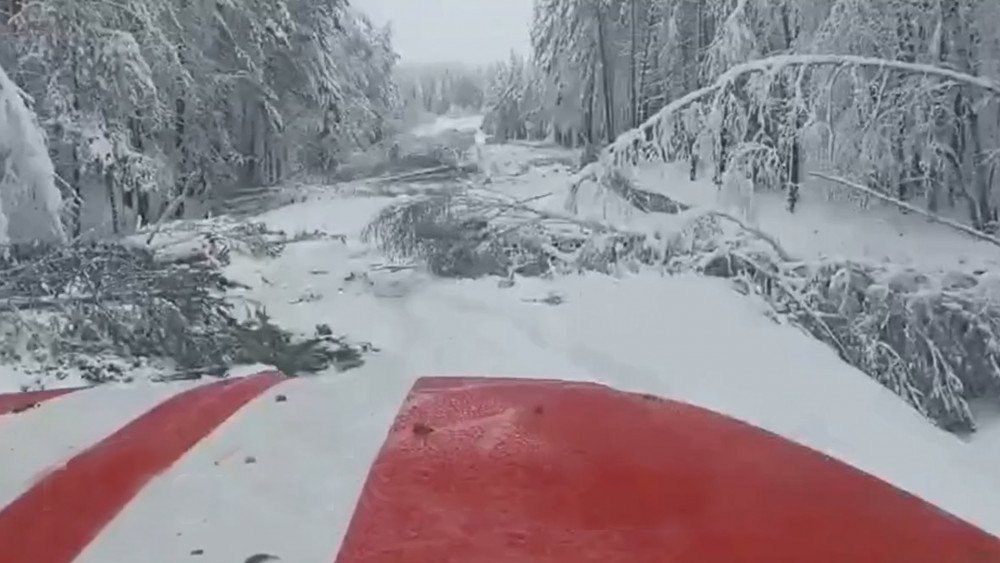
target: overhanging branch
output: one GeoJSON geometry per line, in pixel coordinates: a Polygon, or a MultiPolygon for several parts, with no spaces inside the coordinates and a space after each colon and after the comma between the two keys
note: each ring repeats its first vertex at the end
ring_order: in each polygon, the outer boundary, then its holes
{"type": "Polygon", "coordinates": [[[647,130],[655,128],[657,124],[693,104],[713,95],[742,76],[757,73],[775,74],[785,68],[796,67],[835,66],[876,68],[894,70],[910,74],[927,75],[938,77],[983,90],[1000,98],[1000,84],[988,79],[937,66],[878,58],[849,55],[791,54],[773,56],[736,65],[724,72],[710,85],[691,92],[669,103],[639,126],[623,133],[605,149],[606,153],[613,158],[616,153],[625,151],[635,143],[643,143],[643,136],[647,130]]]}

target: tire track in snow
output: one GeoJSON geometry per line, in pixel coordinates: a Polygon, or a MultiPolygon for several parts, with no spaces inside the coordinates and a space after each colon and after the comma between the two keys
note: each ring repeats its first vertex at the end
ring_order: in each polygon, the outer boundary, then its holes
{"type": "MultiPolygon", "coordinates": [[[[546,364],[559,366],[556,374],[532,364],[526,372],[522,370],[508,374],[517,376],[538,375],[603,381],[625,377],[635,381],[657,380],[657,375],[615,359],[574,339],[570,332],[572,317],[562,314],[563,308],[573,306],[565,304],[551,310],[519,302],[511,304],[502,292],[501,299],[489,299],[490,295],[485,293],[482,300],[469,299],[448,285],[438,284],[424,294],[426,299],[434,302],[438,313],[450,309],[458,316],[467,318],[468,322],[462,323],[462,338],[484,343],[499,358],[508,358],[512,356],[548,358],[546,364]],[[562,324],[564,339],[554,338],[542,324],[549,313],[555,325],[562,324]],[[505,342],[505,347],[498,346],[495,342],[505,342]]],[[[490,280],[477,280],[475,284],[488,284],[490,280]]]]}

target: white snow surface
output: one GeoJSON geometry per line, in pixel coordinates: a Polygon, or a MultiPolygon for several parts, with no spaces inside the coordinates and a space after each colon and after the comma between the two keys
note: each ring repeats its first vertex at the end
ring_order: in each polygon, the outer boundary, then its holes
{"type": "Polygon", "coordinates": [[[460,131],[478,131],[482,123],[483,115],[475,115],[453,116],[443,116],[435,120],[417,127],[413,129],[412,134],[422,137],[431,137],[452,129],[460,131]]]}
{"type": "MultiPolygon", "coordinates": [[[[495,278],[465,281],[435,279],[417,267],[390,273],[378,251],[360,241],[360,229],[393,198],[365,194],[355,189],[325,189],[308,200],[260,216],[270,226],[292,232],[317,229],[346,235],[346,242],[327,240],[291,244],[279,258],[263,261],[236,256],[228,274],[251,287],[243,296],[264,304],[280,324],[310,332],[319,322],[381,349],[356,370],[288,381],[249,405],[147,488],[82,555],[80,563],[139,560],[151,563],[172,563],[201,548],[210,561],[240,561],[257,552],[273,553],[288,562],[330,561],[337,551],[367,472],[407,391],[418,376],[467,375],[558,378],[601,382],[623,390],[651,393],[720,411],[828,454],[878,476],[995,534],[1000,534],[1000,457],[986,450],[1000,443],[1000,432],[986,432],[997,440],[965,442],[933,426],[888,390],[838,359],[833,351],[796,328],[768,318],[764,303],[733,291],[725,281],[694,276],[631,275],[619,278],[591,274],[552,280],[518,279],[514,287],[502,288],[495,278]],[[535,301],[554,293],[564,301],[554,306],[535,301]],[[288,402],[274,402],[274,393],[286,394],[288,402]],[[294,303],[308,293],[318,300],[294,303]],[[257,463],[242,462],[250,454],[257,463]]],[[[0,417],[0,451],[30,451],[17,471],[0,479],[0,499],[30,484],[24,480],[60,463],[68,454],[66,440],[83,440],[103,426],[103,415],[83,416],[85,406],[105,390],[53,400],[23,417],[0,417]],[[39,439],[39,433],[56,432],[40,422],[63,401],[75,408],[74,424],[84,427],[64,440],[39,439]]],[[[526,162],[540,157],[538,147],[489,145],[490,157],[502,173],[491,187],[521,197],[553,192],[541,205],[561,206],[570,172],[555,160],[572,156],[558,149],[545,149],[544,164],[526,162]]],[[[860,249],[844,228],[844,235],[800,240],[798,231],[784,233],[781,241],[803,251],[902,256],[918,261],[921,249],[880,242],[882,235],[865,235],[860,249]]],[[[152,395],[141,386],[111,392],[123,415],[145,406],[152,395]],[[131,392],[136,402],[123,406],[131,392]]],[[[760,209],[762,228],[792,229],[793,222],[776,222],[765,206],[760,209]]],[[[649,182],[673,182],[668,193],[695,188],[671,179],[665,167],[649,182]]],[[[979,255],[974,243],[962,250],[970,261],[979,255]]],[[[818,223],[820,211],[808,228],[840,228],[818,223]]]]}
{"type": "MultiPolygon", "coordinates": [[[[800,190],[800,199],[794,213],[788,213],[784,192],[756,192],[754,205],[757,226],[775,237],[794,257],[805,260],[823,258],[848,259],[917,268],[923,271],[967,271],[1000,269],[1000,248],[914,214],[902,214],[897,208],[872,200],[866,209],[845,198],[850,189],[809,177],[800,190]]],[[[662,193],[690,205],[709,208],[721,208],[718,191],[711,182],[711,173],[702,171],[698,181],[690,182],[686,164],[647,163],[639,167],[634,176],[643,189],[662,193]]]]}

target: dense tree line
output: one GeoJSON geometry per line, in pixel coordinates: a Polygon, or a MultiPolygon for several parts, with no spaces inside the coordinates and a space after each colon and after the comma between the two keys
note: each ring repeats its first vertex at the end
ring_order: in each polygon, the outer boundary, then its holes
{"type": "Polygon", "coordinates": [[[1000,181],[997,170],[1000,141],[1000,116],[997,92],[980,84],[1000,76],[1000,6],[992,0],[536,0],[532,31],[533,59],[518,72],[520,83],[503,78],[494,82],[507,85],[487,100],[492,126],[524,137],[543,133],[569,145],[603,145],[650,120],[636,144],[659,145],[660,159],[691,159],[693,175],[712,172],[718,181],[725,167],[740,167],[762,187],[787,190],[792,209],[807,166],[850,176],[884,193],[937,210],[958,208],[976,228],[989,231],[996,227],[1000,181]],[[931,69],[955,71],[950,78],[931,69]]]}
{"type": "MultiPolygon", "coordinates": [[[[162,215],[200,214],[206,200],[235,185],[271,185],[302,171],[330,171],[346,152],[379,142],[397,97],[393,76],[396,59],[387,30],[377,28],[345,0],[63,0],[0,0],[0,63],[11,80],[0,84],[0,96],[17,96],[29,106],[44,134],[62,201],[60,218],[68,237],[127,232],[140,223],[154,222],[162,215]],[[11,81],[22,91],[11,93],[11,81]]],[[[19,183],[26,198],[38,197],[24,182],[19,183]]],[[[9,232],[17,233],[8,213],[9,232]]],[[[13,130],[0,130],[0,139],[13,130]]]]}
{"type": "Polygon", "coordinates": [[[444,115],[450,112],[478,112],[483,108],[488,70],[479,67],[448,63],[430,64],[401,64],[396,72],[400,101],[400,110],[409,118],[417,118],[421,115],[444,115]]]}

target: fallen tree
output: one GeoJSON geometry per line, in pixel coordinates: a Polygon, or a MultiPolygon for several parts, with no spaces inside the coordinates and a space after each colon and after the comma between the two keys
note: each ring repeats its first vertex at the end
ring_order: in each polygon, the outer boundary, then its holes
{"type": "Polygon", "coordinates": [[[738,289],[764,297],[777,316],[831,346],[839,356],[903,398],[925,416],[947,430],[964,433],[975,429],[969,400],[1000,395],[1000,281],[993,276],[957,273],[932,275],[886,265],[837,260],[799,261],[769,235],[724,212],[690,208],[666,198],[651,212],[648,202],[657,199],[633,185],[624,173],[601,171],[597,165],[580,173],[567,193],[564,214],[536,206],[551,194],[521,201],[485,189],[469,189],[405,200],[384,210],[366,229],[365,235],[393,257],[424,261],[432,273],[448,277],[481,277],[548,276],[592,271],[612,273],[646,268],[666,272],[694,272],[732,280],[738,289]],[[638,227],[649,217],[663,217],[653,229],[638,227]],[[586,210],[598,209],[603,216],[596,218],[586,210]],[[628,221],[628,214],[638,214],[638,221],[628,221]]]}
{"type": "Polygon", "coordinates": [[[999,279],[988,274],[975,275],[956,272],[932,275],[905,268],[840,260],[805,262],[786,259],[788,254],[735,223],[704,214],[677,235],[682,241],[667,267],[674,271],[690,270],[734,280],[741,290],[762,295],[771,305],[774,311],[835,349],[840,357],[888,388],[941,427],[960,433],[976,429],[969,400],[986,397],[998,397],[1000,390],[1000,305],[996,300],[999,279]]]}
{"type": "Polygon", "coordinates": [[[222,269],[233,252],[273,258],[290,242],[321,236],[315,233],[289,236],[252,223],[232,223],[224,220],[183,229],[173,224],[157,238],[165,243],[155,248],[135,241],[78,243],[70,245],[12,245],[0,252],[0,360],[35,378],[34,388],[75,374],[93,383],[131,379],[137,371],[153,370],[157,379],[181,379],[224,375],[233,365],[260,364],[275,366],[291,376],[333,368],[348,369],[360,364],[367,345],[353,345],[324,326],[311,335],[294,334],[276,325],[262,308],[249,306],[244,314],[227,292],[239,286],[225,277],[222,269]]]}

